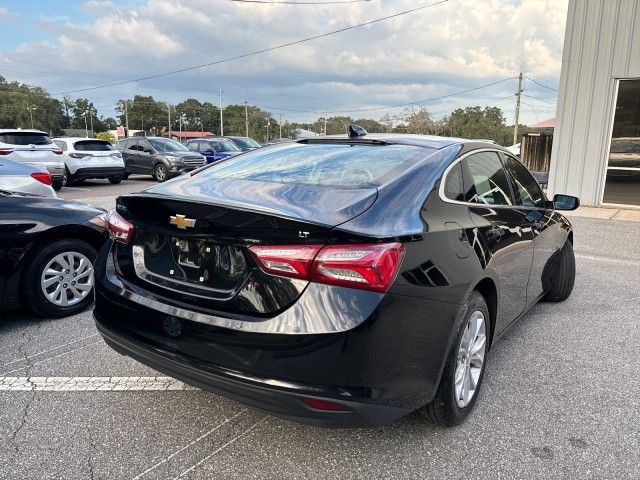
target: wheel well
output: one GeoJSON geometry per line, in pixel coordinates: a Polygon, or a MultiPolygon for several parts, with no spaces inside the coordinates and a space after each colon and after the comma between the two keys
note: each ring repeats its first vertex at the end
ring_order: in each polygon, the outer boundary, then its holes
{"type": "Polygon", "coordinates": [[[573,231],[570,231],[568,235],[568,239],[572,246],[574,244],[574,240],[573,231]]]}
{"type": "Polygon", "coordinates": [[[62,225],[64,226],[55,227],[48,230],[41,236],[36,241],[31,248],[36,248],[61,239],[77,239],[82,240],[90,244],[96,251],[100,250],[106,239],[106,237],[90,227],[82,225],[62,225]]]}
{"type": "Polygon", "coordinates": [[[489,278],[485,278],[476,285],[475,290],[479,292],[484,298],[487,304],[490,316],[490,337],[489,346],[492,344],[493,337],[497,316],[497,289],[493,280],[489,278]]]}

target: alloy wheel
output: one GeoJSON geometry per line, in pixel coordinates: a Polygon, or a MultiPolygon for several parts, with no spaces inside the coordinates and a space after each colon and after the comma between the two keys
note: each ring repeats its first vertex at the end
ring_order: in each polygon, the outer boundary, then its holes
{"type": "Polygon", "coordinates": [[[70,251],[61,253],[50,259],[43,269],[41,276],[41,289],[47,299],[56,306],[66,307],[75,305],[86,298],[93,288],[94,278],[93,266],[90,260],[82,253],[70,251]]]}
{"type": "Polygon", "coordinates": [[[484,313],[479,310],[475,310],[469,317],[464,328],[458,351],[455,375],[455,393],[457,405],[461,408],[466,407],[473,398],[476,392],[484,364],[486,349],[486,323],[484,313]]]}
{"type": "Polygon", "coordinates": [[[156,178],[159,182],[163,182],[166,178],[166,171],[163,165],[158,165],[155,170],[155,174],[156,178]]]}

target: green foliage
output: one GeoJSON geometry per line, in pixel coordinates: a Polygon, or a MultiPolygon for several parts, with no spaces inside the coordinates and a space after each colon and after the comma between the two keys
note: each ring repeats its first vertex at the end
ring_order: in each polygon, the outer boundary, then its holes
{"type": "Polygon", "coordinates": [[[106,132],[100,132],[95,135],[95,138],[107,141],[114,145],[117,140],[117,139],[114,135],[110,133],[105,131],[106,132]]]}

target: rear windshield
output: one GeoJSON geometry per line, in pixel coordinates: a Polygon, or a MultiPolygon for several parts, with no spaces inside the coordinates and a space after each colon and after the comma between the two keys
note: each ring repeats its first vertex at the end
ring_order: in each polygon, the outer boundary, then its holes
{"type": "Polygon", "coordinates": [[[318,144],[307,145],[295,143],[277,146],[272,148],[255,150],[234,158],[214,164],[201,172],[199,176],[219,179],[232,178],[288,184],[303,184],[344,188],[365,188],[378,186],[387,180],[394,177],[428,155],[430,150],[423,147],[400,145],[387,145],[383,146],[361,145],[318,144]]]}
{"type": "Polygon", "coordinates": [[[0,133],[0,142],[15,145],[48,145],[53,143],[49,137],[45,134],[29,132],[8,132],[6,133],[0,133]]]}
{"type": "Polygon", "coordinates": [[[94,140],[88,140],[84,141],[79,141],[74,144],[75,149],[78,151],[107,151],[112,150],[110,143],[106,141],[94,140]]]}
{"type": "Polygon", "coordinates": [[[231,141],[227,139],[220,139],[218,140],[210,140],[209,143],[216,152],[236,152],[240,151],[238,147],[231,141]]]}
{"type": "Polygon", "coordinates": [[[261,146],[258,142],[250,138],[246,137],[235,137],[232,141],[242,148],[260,148],[261,146]]]}

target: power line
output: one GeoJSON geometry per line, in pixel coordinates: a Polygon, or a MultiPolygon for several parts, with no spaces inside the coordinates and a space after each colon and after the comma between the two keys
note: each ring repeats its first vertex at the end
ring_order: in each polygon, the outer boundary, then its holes
{"type": "Polygon", "coordinates": [[[230,0],[237,3],[269,4],[275,4],[298,5],[308,5],[312,6],[319,5],[347,4],[367,2],[372,0],[345,0],[323,1],[314,2],[294,1],[282,1],[260,0],[230,0]]]}
{"type": "Polygon", "coordinates": [[[63,95],[88,91],[111,87],[148,80],[165,76],[190,71],[204,67],[216,65],[234,60],[245,58],[303,43],[362,27],[405,15],[447,2],[449,0],[440,0],[436,2],[400,12],[383,17],[329,32],[282,44],[276,46],[254,51],[231,57],[186,68],[170,71],[129,80],[80,89],[55,93],[52,95],[63,95]]]}
{"type": "Polygon", "coordinates": [[[534,96],[526,94],[522,94],[522,95],[532,99],[551,104],[555,105],[557,103],[556,100],[558,99],[550,100],[549,100],[534,96]]]}
{"type": "Polygon", "coordinates": [[[538,85],[543,87],[552,91],[559,92],[559,90],[557,89],[544,84],[528,76],[526,76],[524,77],[538,85]]]}

